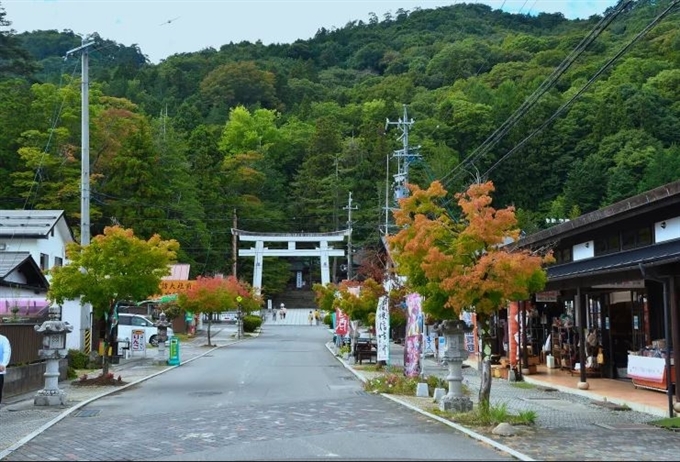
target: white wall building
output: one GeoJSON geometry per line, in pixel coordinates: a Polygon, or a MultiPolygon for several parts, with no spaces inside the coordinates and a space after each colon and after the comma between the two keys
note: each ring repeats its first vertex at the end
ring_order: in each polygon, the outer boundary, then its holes
{"type": "MultiPolygon", "coordinates": [[[[45,272],[55,266],[61,266],[67,263],[66,254],[66,244],[76,241],[66,221],[63,210],[0,210],[0,317],[12,316],[12,307],[19,307],[18,315],[37,313],[50,306],[46,296],[49,286],[49,277],[45,272]]],[[[81,349],[85,330],[88,326],[89,313],[84,314],[79,301],[69,301],[62,306],[62,319],[74,326],[73,332],[67,336],[67,348],[81,349]]]]}

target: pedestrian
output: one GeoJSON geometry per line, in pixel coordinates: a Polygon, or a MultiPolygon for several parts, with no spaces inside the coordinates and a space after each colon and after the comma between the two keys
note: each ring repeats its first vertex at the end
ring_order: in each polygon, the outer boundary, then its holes
{"type": "Polygon", "coordinates": [[[10,360],[11,354],[11,346],[8,338],[0,333],[0,405],[2,402],[2,392],[4,385],[4,379],[6,374],[6,370],[10,360]]]}
{"type": "Polygon", "coordinates": [[[284,303],[281,303],[280,308],[280,315],[282,320],[285,320],[287,312],[287,310],[284,303]]]}
{"type": "Polygon", "coordinates": [[[276,321],[277,314],[277,310],[275,307],[272,312],[272,320],[275,321],[276,321]]]}
{"type": "Polygon", "coordinates": [[[312,310],[310,310],[308,316],[308,321],[310,326],[311,326],[313,321],[314,317],[312,310]]]}
{"type": "Polygon", "coordinates": [[[314,318],[316,325],[319,325],[320,320],[321,316],[320,311],[319,313],[318,307],[314,312],[314,318]]]}

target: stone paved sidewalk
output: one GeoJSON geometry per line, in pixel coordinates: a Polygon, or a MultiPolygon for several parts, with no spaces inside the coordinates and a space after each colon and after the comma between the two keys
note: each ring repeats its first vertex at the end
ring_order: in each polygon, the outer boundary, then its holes
{"type": "MultiPolygon", "coordinates": [[[[88,386],[84,387],[71,385],[72,380],[61,381],[58,387],[66,393],[67,405],[44,407],[36,407],[33,403],[34,393],[8,398],[6,403],[0,408],[0,461],[15,448],[20,446],[57,422],[89,403],[109,394],[122,390],[178,366],[156,365],[157,349],[149,349],[145,356],[134,357],[126,360],[122,359],[120,364],[111,366],[110,370],[117,378],[119,374],[126,385],[120,387],[100,386],[88,386]]],[[[208,353],[215,348],[239,342],[234,335],[235,329],[213,327],[211,338],[211,346],[207,345],[205,333],[180,344],[180,359],[183,364],[208,353]]],[[[101,375],[101,369],[89,372],[90,377],[101,375]]]]}
{"type": "MultiPolygon", "coordinates": [[[[424,398],[383,395],[469,434],[473,437],[491,444],[522,460],[557,460],[561,461],[632,460],[669,461],[678,459],[680,455],[680,433],[651,426],[648,422],[658,420],[658,416],[630,410],[614,410],[596,403],[588,398],[526,383],[494,379],[491,391],[491,406],[506,406],[509,413],[516,414],[523,411],[533,411],[536,415],[536,424],[532,427],[521,426],[517,435],[509,437],[493,435],[490,428],[467,428],[446,421],[430,411],[439,407],[432,398],[424,398]]],[[[479,372],[473,368],[463,368],[463,382],[471,392],[470,398],[476,406],[481,379],[479,372]]],[[[430,358],[424,361],[424,375],[434,375],[445,378],[449,370],[430,358]]],[[[377,373],[337,357],[343,364],[362,380],[373,378],[377,373]]],[[[400,345],[391,349],[392,366],[403,364],[400,345]]]]}

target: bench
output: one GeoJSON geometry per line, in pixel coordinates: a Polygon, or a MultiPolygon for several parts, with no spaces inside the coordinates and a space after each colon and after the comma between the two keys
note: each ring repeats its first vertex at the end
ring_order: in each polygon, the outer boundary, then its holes
{"type": "Polygon", "coordinates": [[[371,363],[377,363],[377,350],[376,345],[372,342],[356,342],[355,345],[353,355],[356,363],[362,364],[363,360],[367,360],[371,363]]]}

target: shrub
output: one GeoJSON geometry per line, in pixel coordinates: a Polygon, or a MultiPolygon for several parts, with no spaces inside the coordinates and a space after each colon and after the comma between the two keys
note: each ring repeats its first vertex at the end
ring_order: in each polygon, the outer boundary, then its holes
{"type": "MultiPolygon", "coordinates": [[[[436,376],[416,377],[407,377],[402,374],[404,373],[387,372],[379,376],[371,379],[364,383],[364,389],[371,392],[380,393],[415,396],[417,388],[417,384],[425,381],[428,385],[428,389],[431,396],[434,392],[434,388],[446,388],[448,382],[436,376]]],[[[466,395],[470,393],[466,385],[463,383],[463,391],[466,395]]]]}
{"type": "Polygon", "coordinates": [[[89,362],[89,358],[87,354],[79,350],[75,349],[69,349],[67,355],[68,367],[75,369],[86,369],[89,362]]]}
{"type": "Polygon", "coordinates": [[[333,326],[332,320],[332,316],[329,312],[329,314],[326,314],[323,320],[323,323],[329,326],[329,328],[332,328],[333,326]]]}
{"type": "Polygon", "coordinates": [[[262,318],[259,316],[251,315],[247,315],[243,317],[243,331],[249,333],[255,332],[256,329],[260,327],[262,323],[262,318]]]}

